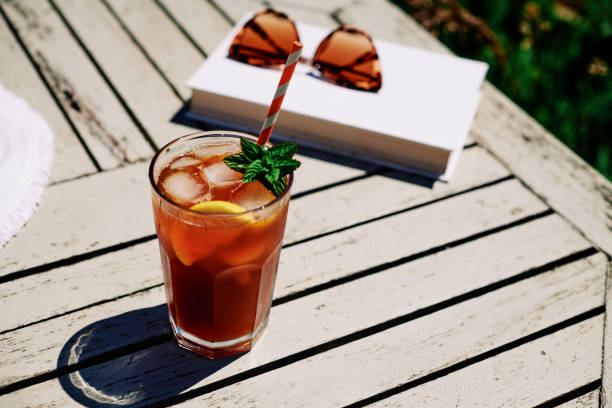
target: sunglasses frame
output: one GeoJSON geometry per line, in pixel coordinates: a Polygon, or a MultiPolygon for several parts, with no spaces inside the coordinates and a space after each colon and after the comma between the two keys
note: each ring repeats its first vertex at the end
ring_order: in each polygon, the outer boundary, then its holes
{"type": "MultiPolygon", "coordinates": [[[[382,86],[382,76],[379,57],[372,39],[365,31],[353,26],[342,25],[331,31],[320,43],[312,59],[301,57],[300,62],[310,66],[321,74],[321,79],[325,79],[340,86],[364,91],[377,92],[382,86]],[[334,35],[339,33],[347,33],[351,35],[359,35],[363,37],[369,42],[370,50],[359,55],[349,64],[337,65],[321,61],[318,57],[322,51],[322,47],[327,46],[334,35]],[[355,66],[370,61],[375,61],[375,68],[373,74],[369,74],[354,70],[355,66]],[[363,77],[364,81],[351,81],[342,75],[342,71],[363,77]]],[[[299,33],[294,22],[286,13],[268,8],[258,12],[243,25],[232,41],[228,54],[229,58],[251,65],[269,68],[282,68],[289,54],[272,38],[265,31],[255,20],[266,14],[271,14],[290,23],[295,33],[295,40],[299,41],[299,33]],[[242,38],[245,34],[247,27],[251,29],[278,52],[275,54],[259,49],[248,47],[242,43],[242,38]]]]}

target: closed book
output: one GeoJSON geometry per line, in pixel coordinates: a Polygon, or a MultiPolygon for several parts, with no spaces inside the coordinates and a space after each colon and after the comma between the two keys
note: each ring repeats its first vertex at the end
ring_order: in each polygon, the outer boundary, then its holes
{"type": "MultiPolygon", "coordinates": [[[[274,131],[276,137],[360,158],[389,166],[445,179],[450,178],[456,161],[463,146],[481,96],[481,88],[487,69],[485,63],[427,51],[389,42],[374,40],[382,69],[382,87],[377,93],[346,88],[326,80],[310,65],[299,63],[288,88],[274,131]]],[[[249,65],[229,58],[228,51],[235,34],[253,15],[246,15],[241,20],[192,76],[187,85],[193,90],[189,113],[220,127],[224,126],[258,134],[280,78],[281,70],[249,65]]],[[[322,40],[331,30],[307,24],[296,23],[300,39],[304,46],[302,56],[311,58],[322,40]]]]}

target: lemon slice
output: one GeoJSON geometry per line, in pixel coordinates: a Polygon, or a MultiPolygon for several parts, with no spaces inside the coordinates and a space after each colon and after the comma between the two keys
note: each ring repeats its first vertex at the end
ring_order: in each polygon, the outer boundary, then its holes
{"type": "Polygon", "coordinates": [[[190,207],[190,209],[196,211],[204,213],[234,214],[245,213],[234,218],[235,219],[245,223],[254,221],[254,216],[250,213],[246,213],[246,210],[242,207],[236,204],[227,201],[217,200],[211,201],[206,201],[198,203],[190,207]]]}

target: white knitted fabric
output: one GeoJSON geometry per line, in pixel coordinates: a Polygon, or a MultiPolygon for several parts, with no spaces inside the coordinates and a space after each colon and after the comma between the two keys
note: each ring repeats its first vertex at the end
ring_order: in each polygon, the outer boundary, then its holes
{"type": "Polygon", "coordinates": [[[53,132],[43,117],[33,110],[21,99],[11,93],[0,84],[0,249],[12,238],[17,234],[34,212],[48,181],[53,152],[53,132]]]}

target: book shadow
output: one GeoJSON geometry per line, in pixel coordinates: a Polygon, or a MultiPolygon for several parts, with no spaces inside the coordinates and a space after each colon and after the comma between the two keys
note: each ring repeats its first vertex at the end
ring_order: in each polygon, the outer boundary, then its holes
{"type": "Polygon", "coordinates": [[[177,395],[241,357],[245,353],[219,359],[211,360],[179,347],[173,339],[168,321],[168,310],[166,304],[135,310],[97,321],[77,331],[64,345],[60,353],[57,363],[58,371],[67,373],[59,377],[59,382],[67,394],[75,401],[87,407],[101,406],[108,407],[134,407],[146,405],[177,395]],[[145,341],[131,340],[138,337],[148,337],[145,341]]]}
{"type": "MultiPolygon", "coordinates": [[[[299,154],[312,158],[364,171],[366,174],[374,174],[429,188],[433,188],[434,184],[441,180],[424,175],[404,170],[390,168],[383,163],[375,163],[345,154],[341,154],[313,146],[301,144],[299,144],[299,154]]],[[[220,125],[218,121],[208,120],[200,116],[196,117],[189,114],[190,99],[175,114],[171,119],[171,122],[194,128],[194,130],[201,130],[205,131],[216,130],[221,127],[226,130],[253,133],[247,129],[224,122],[220,125]]],[[[274,135],[270,138],[273,143],[279,143],[287,141],[274,135]]],[[[349,179],[347,182],[353,181],[349,179]]]]}

